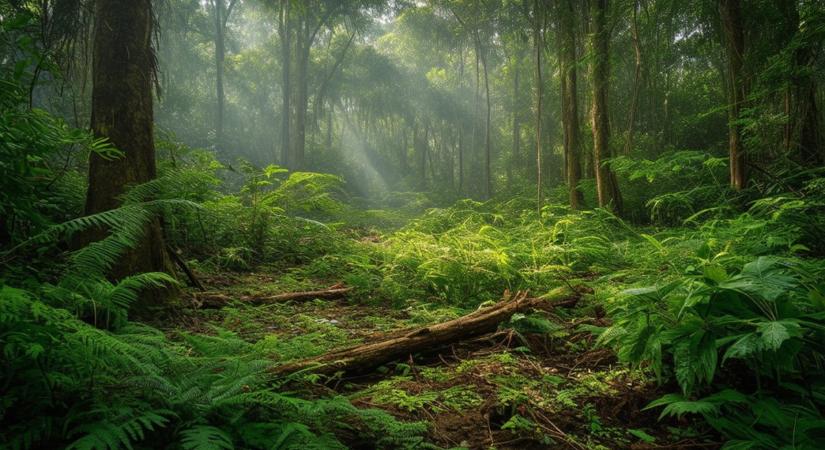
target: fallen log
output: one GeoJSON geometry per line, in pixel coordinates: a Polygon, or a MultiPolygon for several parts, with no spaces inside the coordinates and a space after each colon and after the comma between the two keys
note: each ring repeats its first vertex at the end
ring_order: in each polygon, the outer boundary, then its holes
{"type": "Polygon", "coordinates": [[[508,320],[514,313],[540,307],[544,309],[559,300],[564,303],[569,292],[563,287],[548,298],[529,298],[526,292],[520,292],[512,296],[505,293],[504,300],[492,306],[480,309],[467,315],[445,322],[407,331],[380,341],[342,349],[316,357],[286,364],[272,368],[274,374],[285,375],[301,371],[331,375],[337,372],[352,373],[363,373],[394,360],[407,357],[415,353],[432,352],[446,345],[495,331],[500,323],[508,320]]]}
{"type": "Polygon", "coordinates": [[[255,305],[293,301],[319,299],[336,299],[345,297],[348,293],[352,291],[352,288],[336,285],[329,288],[321,290],[293,292],[279,294],[266,296],[232,296],[221,293],[209,292],[197,293],[193,295],[194,300],[199,307],[206,308],[213,308],[223,306],[234,301],[239,301],[255,305]]]}

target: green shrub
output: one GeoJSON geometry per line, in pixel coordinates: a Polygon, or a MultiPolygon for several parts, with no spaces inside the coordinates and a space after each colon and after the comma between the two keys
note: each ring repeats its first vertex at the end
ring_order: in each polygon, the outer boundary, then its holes
{"type": "Polygon", "coordinates": [[[675,379],[681,393],[668,395],[652,403],[650,407],[665,406],[662,416],[699,413],[734,445],[768,448],[787,446],[819,448],[825,445],[825,421],[820,412],[825,403],[825,387],[821,380],[810,375],[820,371],[825,349],[825,298],[819,276],[797,260],[763,256],[749,262],[736,271],[719,263],[716,258],[699,256],[683,277],[665,285],[632,289],[625,292],[625,298],[613,312],[615,323],[601,334],[600,341],[614,346],[621,360],[634,365],[648,367],[661,378],[675,379]]]}

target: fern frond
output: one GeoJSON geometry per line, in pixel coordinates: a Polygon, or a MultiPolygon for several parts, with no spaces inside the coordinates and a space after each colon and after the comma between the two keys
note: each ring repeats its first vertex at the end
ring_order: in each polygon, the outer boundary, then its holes
{"type": "Polygon", "coordinates": [[[196,425],[181,431],[181,444],[184,450],[230,450],[235,449],[231,436],[226,433],[217,427],[206,425],[196,425]]]}

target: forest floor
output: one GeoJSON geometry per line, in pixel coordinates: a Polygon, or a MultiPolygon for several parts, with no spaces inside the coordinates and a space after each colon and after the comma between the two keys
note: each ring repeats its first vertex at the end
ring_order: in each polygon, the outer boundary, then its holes
{"type": "MultiPolygon", "coordinates": [[[[429,441],[444,448],[499,449],[560,448],[589,449],[613,448],[658,449],[716,448],[715,438],[699,434],[689,421],[658,420],[658,411],[644,410],[645,405],[667,392],[651,375],[620,365],[612,351],[595,345],[595,337],[586,329],[588,325],[603,327],[610,324],[602,309],[591,305],[540,312],[547,321],[539,334],[503,324],[496,331],[456,342],[380,366],[364,375],[337,374],[333,376],[303,374],[292,379],[287,389],[311,397],[343,395],[358,407],[382,409],[405,421],[426,421],[429,425],[429,441]]],[[[434,297],[396,303],[357,289],[341,299],[320,299],[254,304],[247,300],[281,293],[324,288],[346,282],[327,273],[319,277],[303,263],[289,267],[282,265],[257,267],[253,272],[199,271],[199,276],[207,291],[230,300],[220,307],[201,305],[202,294],[193,289],[185,295],[189,305],[163,327],[172,335],[181,332],[211,333],[218,329],[231,331],[248,341],[262,345],[277,363],[290,362],[363,343],[375,342],[396,332],[450,320],[476,310],[472,307],[457,307],[434,297]]],[[[380,235],[356,233],[349,237],[352,245],[382,246],[380,235]]],[[[352,442],[354,448],[370,448],[369,444],[352,442]]]]}

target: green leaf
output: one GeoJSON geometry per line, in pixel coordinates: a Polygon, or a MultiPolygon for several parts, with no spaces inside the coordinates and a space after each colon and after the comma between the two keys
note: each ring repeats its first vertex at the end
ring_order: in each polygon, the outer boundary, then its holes
{"type": "Polygon", "coordinates": [[[230,450],[234,448],[231,437],[221,429],[207,425],[195,425],[181,432],[182,438],[181,444],[184,450],[230,450]]]}
{"type": "Polygon", "coordinates": [[[781,347],[782,343],[794,336],[798,336],[801,328],[799,324],[792,321],[785,320],[781,321],[762,322],[756,325],[766,349],[776,351],[781,347]]]}
{"type": "Polygon", "coordinates": [[[642,441],[646,443],[651,443],[655,442],[655,437],[652,436],[644,431],[640,429],[627,429],[628,433],[636,437],[642,441]]]}
{"type": "Polygon", "coordinates": [[[725,269],[718,265],[713,264],[704,267],[703,272],[704,277],[707,279],[717,283],[720,283],[728,279],[728,275],[725,269]]]}
{"type": "Polygon", "coordinates": [[[660,253],[665,253],[665,247],[654,237],[650,235],[641,232],[640,236],[657,249],[660,253]]]}
{"type": "Polygon", "coordinates": [[[743,359],[763,350],[764,346],[762,341],[757,333],[747,333],[740,338],[728,348],[723,357],[723,362],[730,358],[743,359]]]}

